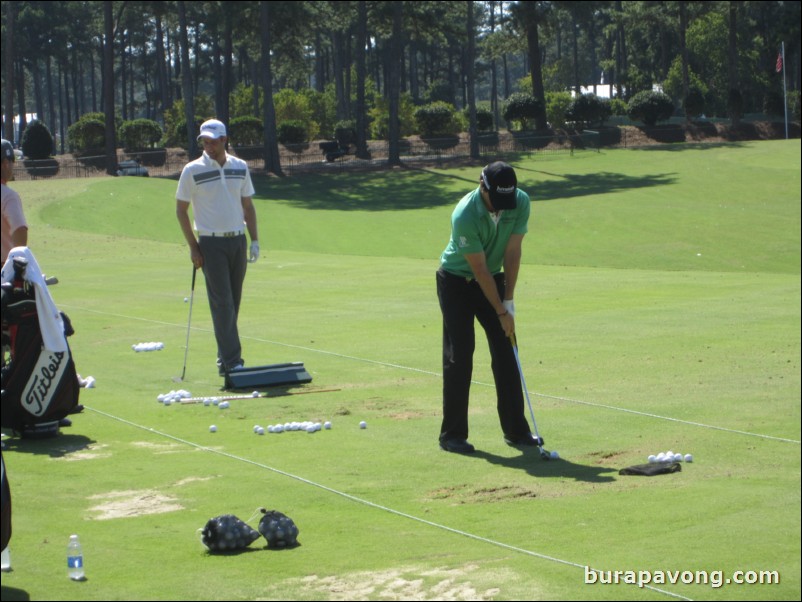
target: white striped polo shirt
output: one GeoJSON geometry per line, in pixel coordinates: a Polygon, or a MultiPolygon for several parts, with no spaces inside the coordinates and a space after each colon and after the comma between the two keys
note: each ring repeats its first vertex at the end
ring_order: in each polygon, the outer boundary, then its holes
{"type": "Polygon", "coordinates": [[[250,197],[255,193],[247,165],[244,161],[226,153],[226,162],[222,167],[204,152],[199,158],[187,164],[182,171],[177,188],[176,199],[183,202],[191,202],[193,211],[195,229],[199,231],[218,232],[234,231],[243,229],[244,217],[241,198],[250,197]]]}

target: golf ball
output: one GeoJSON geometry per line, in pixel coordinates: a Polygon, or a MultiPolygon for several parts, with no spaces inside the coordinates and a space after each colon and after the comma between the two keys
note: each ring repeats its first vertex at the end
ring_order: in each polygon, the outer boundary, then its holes
{"type": "Polygon", "coordinates": [[[188,297],[185,297],[184,300],[185,303],[188,302],[188,297]]]}
{"type": "Polygon", "coordinates": [[[666,460],[666,456],[665,453],[661,452],[656,457],[656,461],[658,462],[662,462],[666,460]]]}
{"type": "Polygon", "coordinates": [[[367,423],[365,421],[361,421],[359,424],[359,426],[361,429],[365,429],[367,427],[367,423]]]}
{"type": "Polygon", "coordinates": [[[688,463],[694,462],[693,461],[693,456],[690,454],[686,454],[684,457],[684,461],[688,463]]]}
{"type": "Polygon", "coordinates": [[[557,451],[552,450],[550,453],[551,460],[552,459],[559,459],[560,456],[559,455],[557,451]]]}
{"type": "Polygon", "coordinates": [[[216,425],[212,425],[209,427],[209,431],[213,433],[217,431],[217,427],[216,425]]]}
{"type": "Polygon", "coordinates": [[[676,462],[680,462],[684,459],[683,458],[682,454],[678,453],[676,453],[673,458],[674,461],[676,462]]]}
{"type": "Polygon", "coordinates": [[[307,433],[313,433],[317,430],[313,424],[311,424],[307,426],[306,427],[305,429],[307,433]]]}
{"type": "Polygon", "coordinates": [[[649,455],[648,457],[648,461],[649,463],[653,463],[657,462],[657,456],[653,455],[649,455]]]}
{"type": "Polygon", "coordinates": [[[256,398],[259,397],[259,392],[257,391],[253,391],[252,393],[252,397],[256,398]]]}
{"type": "Polygon", "coordinates": [[[330,430],[332,425],[330,421],[326,421],[323,426],[326,430],[330,430]]]}
{"type": "Polygon", "coordinates": [[[261,426],[257,429],[256,434],[260,435],[264,435],[265,431],[265,429],[261,426]]]}

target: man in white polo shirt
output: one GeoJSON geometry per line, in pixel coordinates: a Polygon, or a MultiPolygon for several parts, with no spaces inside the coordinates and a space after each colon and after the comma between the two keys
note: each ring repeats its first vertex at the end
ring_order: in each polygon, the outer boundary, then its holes
{"type": "Polygon", "coordinates": [[[217,364],[220,376],[243,366],[237,323],[247,263],[256,261],[260,257],[256,214],[252,199],[254,191],[246,162],[226,153],[227,134],[224,124],[212,118],[201,125],[198,140],[204,146],[202,156],[186,165],[181,174],[176,195],[176,212],[179,224],[190,249],[190,256],[195,269],[203,269],[218,350],[217,364]],[[187,211],[192,204],[194,229],[187,211]],[[245,232],[246,228],[251,241],[249,250],[245,232]]]}

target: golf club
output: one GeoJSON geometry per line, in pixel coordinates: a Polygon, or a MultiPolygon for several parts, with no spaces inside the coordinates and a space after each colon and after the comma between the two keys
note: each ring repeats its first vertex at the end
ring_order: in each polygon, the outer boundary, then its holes
{"type": "Polygon", "coordinates": [[[185,351],[182,373],[180,377],[174,377],[173,382],[181,382],[184,380],[187,363],[189,338],[190,334],[190,328],[195,287],[197,268],[193,265],[190,300],[189,303],[189,315],[187,329],[185,351]]]}
{"type": "Polygon", "coordinates": [[[202,403],[207,400],[214,401],[245,400],[249,399],[270,398],[328,392],[339,391],[342,389],[336,388],[330,389],[318,389],[294,392],[285,392],[273,394],[263,393],[257,395],[249,394],[221,396],[195,397],[184,398],[177,401],[178,404],[193,404],[202,403]]]}
{"type": "Polygon", "coordinates": [[[522,386],[529,409],[533,425],[534,434],[538,442],[538,449],[542,460],[551,460],[551,454],[543,448],[544,440],[540,437],[531,402],[519,357],[517,342],[514,332],[510,337],[521,381],[522,386]]]}

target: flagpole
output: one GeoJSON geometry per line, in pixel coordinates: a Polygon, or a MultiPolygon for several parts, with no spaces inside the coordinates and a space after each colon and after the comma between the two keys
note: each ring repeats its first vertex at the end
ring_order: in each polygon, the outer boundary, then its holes
{"type": "Polygon", "coordinates": [[[785,128],[785,137],[788,141],[788,111],[787,98],[786,83],[785,64],[786,64],[784,52],[784,40],[781,46],[782,59],[783,81],[783,94],[784,106],[785,128]]]}

